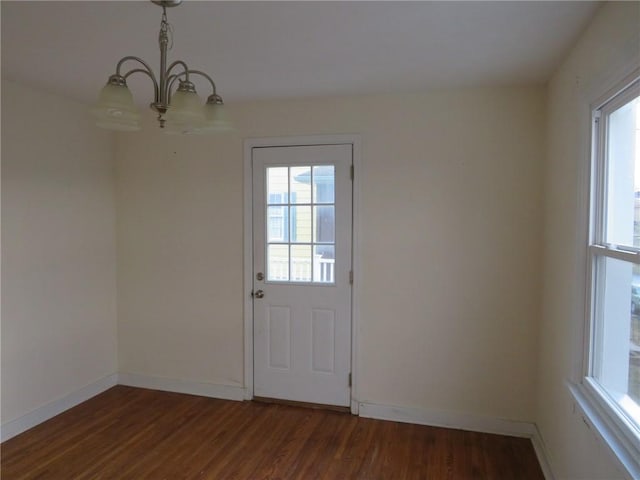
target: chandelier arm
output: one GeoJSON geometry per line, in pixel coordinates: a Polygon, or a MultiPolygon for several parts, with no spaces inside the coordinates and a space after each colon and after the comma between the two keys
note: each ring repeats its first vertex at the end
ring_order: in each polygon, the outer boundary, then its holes
{"type": "Polygon", "coordinates": [[[147,75],[152,80],[154,88],[154,99],[158,99],[159,97],[159,89],[158,84],[155,78],[150,72],[145,69],[132,69],[122,76],[126,79],[131,75],[135,73],[143,73],[147,75]]]}
{"type": "Polygon", "coordinates": [[[155,79],[155,74],[154,76],[153,71],[149,65],[145,61],[138,57],[134,56],[126,56],[121,58],[118,63],[116,69],[116,74],[120,75],[120,71],[123,64],[127,61],[132,60],[142,64],[151,77],[155,79]]]}
{"type": "Polygon", "coordinates": [[[180,66],[179,65],[183,67],[183,72],[179,73],[178,75],[186,74],[186,79],[188,82],[189,78],[189,69],[187,65],[184,61],[178,60],[177,60],[172,63],[169,66],[164,73],[168,78],[170,73],[176,66],[180,66]]]}
{"type": "Polygon", "coordinates": [[[168,89],[167,87],[168,98],[170,99],[171,95],[171,91],[176,80],[179,80],[180,77],[185,76],[189,74],[199,75],[205,77],[210,83],[212,87],[212,94],[216,96],[216,87],[215,83],[211,77],[207,74],[201,71],[195,70],[189,70],[181,73],[169,75],[167,79],[167,83],[168,89]]]}
{"type": "Polygon", "coordinates": [[[144,71],[152,80],[154,84],[154,90],[155,97],[154,99],[156,102],[160,100],[159,94],[160,94],[157,81],[154,74],[152,69],[145,61],[138,57],[134,56],[126,56],[121,58],[117,65],[116,70],[116,75],[120,75],[120,71],[122,66],[125,62],[130,60],[135,61],[139,63],[144,67],[144,71]]]}
{"type": "Polygon", "coordinates": [[[189,75],[190,74],[199,75],[205,78],[210,82],[212,89],[212,94],[216,96],[216,86],[214,81],[213,80],[209,75],[204,72],[197,70],[188,70],[189,75]]]}
{"type": "Polygon", "coordinates": [[[175,79],[181,75],[185,75],[185,80],[189,82],[189,70],[187,65],[184,61],[178,60],[170,64],[168,68],[161,72],[161,94],[162,98],[167,105],[170,103],[171,97],[171,89],[175,79]],[[177,66],[183,66],[183,71],[178,74],[170,74],[171,70],[172,70],[177,66]]]}

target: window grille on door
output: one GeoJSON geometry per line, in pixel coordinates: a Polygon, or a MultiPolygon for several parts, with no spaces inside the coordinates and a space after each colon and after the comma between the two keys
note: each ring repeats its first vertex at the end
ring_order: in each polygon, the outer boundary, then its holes
{"type": "Polygon", "coordinates": [[[333,284],[335,280],[335,165],[308,165],[291,167],[270,167],[266,168],[267,189],[266,193],[267,281],[276,282],[333,284]]]}

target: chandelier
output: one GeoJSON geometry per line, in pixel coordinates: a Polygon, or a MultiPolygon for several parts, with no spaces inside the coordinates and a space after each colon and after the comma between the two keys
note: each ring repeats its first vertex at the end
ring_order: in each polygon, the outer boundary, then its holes
{"type": "Polygon", "coordinates": [[[101,90],[98,103],[90,110],[97,119],[96,125],[102,128],[121,131],[140,131],[140,116],[134,103],[132,95],[127,85],[127,79],[130,75],[140,73],[147,75],[152,80],[154,95],[150,108],[158,113],[159,126],[167,133],[209,133],[231,129],[223,108],[223,100],[216,92],[216,85],[210,76],[202,71],[190,69],[184,61],[176,60],[167,66],[167,51],[173,43],[173,34],[171,25],[167,21],[166,8],[178,6],[183,0],[152,0],[153,3],[162,7],[162,15],[159,34],[160,64],[159,80],[145,61],[136,56],[124,56],[117,64],[115,73],[109,77],[106,85],[101,90]],[[212,91],[203,106],[191,78],[196,76],[204,78],[210,84],[212,91]],[[138,65],[123,73],[124,62],[137,62],[138,65]]]}

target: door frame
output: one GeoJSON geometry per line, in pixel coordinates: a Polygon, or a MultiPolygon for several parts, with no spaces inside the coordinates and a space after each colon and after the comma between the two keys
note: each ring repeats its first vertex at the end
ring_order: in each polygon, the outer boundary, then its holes
{"type": "Polygon", "coordinates": [[[360,179],[361,173],[361,137],[357,134],[341,134],[337,135],[327,135],[248,138],[244,140],[244,194],[243,219],[244,227],[243,250],[243,307],[244,329],[244,374],[245,400],[252,400],[254,392],[253,325],[253,301],[251,294],[253,287],[253,218],[252,149],[256,147],[273,147],[348,144],[352,146],[354,174],[352,185],[352,259],[353,281],[351,294],[351,413],[357,415],[359,410],[358,395],[358,374],[359,356],[358,352],[360,267],[359,246],[360,179]]]}

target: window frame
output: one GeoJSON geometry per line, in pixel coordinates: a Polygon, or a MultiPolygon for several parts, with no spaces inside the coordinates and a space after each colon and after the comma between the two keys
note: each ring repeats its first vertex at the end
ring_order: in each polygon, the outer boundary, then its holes
{"type": "Polygon", "coordinates": [[[604,118],[640,94],[640,68],[636,68],[590,105],[590,133],[587,159],[589,167],[585,185],[587,204],[585,238],[586,242],[585,301],[583,320],[582,365],[578,378],[568,383],[568,387],[582,413],[583,420],[607,445],[630,478],[640,478],[640,428],[629,420],[612,397],[592,376],[595,366],[594,349],[597,344],[596,297],[599,282],[604,281],[597,274],[596,262],[609,258],[640,264],[640,249],[632,246],[607,243],[605,235],[607,184],[607,126],[604,118]]]}

